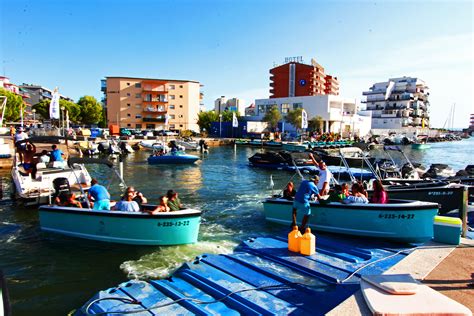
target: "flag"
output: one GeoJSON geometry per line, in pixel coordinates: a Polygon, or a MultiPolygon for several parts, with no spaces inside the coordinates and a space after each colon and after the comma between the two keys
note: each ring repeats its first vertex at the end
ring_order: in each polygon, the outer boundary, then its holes
{"type": "Polygon", "coordinates": [[[304,129],[308,128],[308,119],[306,111],[303,108],[302,110],[302,117],[301,128],[304,129]]]}
{"type": "Polygon", "coordinates": [[[238,127],[238,122],[235,112],[233,112],[232,123],[232,127],[238,127]]]}
{"type": "Polygon", "coordinates": [[[59,119],[60,115],[59,110],[59,95],[58,90],[56,87],[52,95],[52,98],[50,104],[49,112],[51,120],[52,119],[59,119]]]}
{"type": "Polygon", "coordinates": [[[169,121],[169,116],[166,112],[165,117],[165,125],[168,125],[169,121]]]}

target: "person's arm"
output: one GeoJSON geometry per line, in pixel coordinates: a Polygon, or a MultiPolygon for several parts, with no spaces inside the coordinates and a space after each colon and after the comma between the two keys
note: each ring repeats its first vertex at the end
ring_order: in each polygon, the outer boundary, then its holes
{"type": "Polygon", "coordinates": [[[321,190],[321,195],[326,195],[329,191],[329,184],[326,180],[326,182],[324,182],[321,190]]]}
{"type": "Polygon", "coordinates": [[[140,192],[139,191],[137,195],[141,198],[142,204],[147,204],[148,202],[147,198],[140,192]]]}
{"type": "Polygon", "coordinates": [[[313,153],[309,153],[309,157],[312,161],[312,163],[316,166],[318,166],[318,163],[314,157],[313,153]]]}

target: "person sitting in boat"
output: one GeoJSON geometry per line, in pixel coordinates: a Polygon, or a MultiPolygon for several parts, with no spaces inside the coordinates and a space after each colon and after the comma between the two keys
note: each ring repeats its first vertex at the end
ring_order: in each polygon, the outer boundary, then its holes
{"type": "Polygon", "coordinates": [[[388,198],[387,193],[384,188],[380,180],[375,180],[373,183],[373,193],[372,197],[370,201],[372,203],[386,204],[388,202],[388,198]]]}
{"type": "Polygon", "coordinates": [[[76,197],[74,193],[67,193],[66,196],[67,200],[66,201],[63,205],[63,206],[72,207],[82,208],[82,204],[80,201],[76,200],[76,197]]]}
{"type": "Polygon", "coordinates": [[[133,200],[135,196],[135,191],[133,191],[127,190],[122,200],[116,203],[116,204],[113,209],[115,210],[127,212],[140,212],[140,208],[139,204],[135,201],[133,200]]]}
{"type": "Polygon", "coordinates": [[[160,202],[160,203],[152,212],[151,210],[151,214],[155,215],[160,213],[163,212],[169,212],[170,210],[169,206],[167,204],[168,200],[167,196],[161,196],[159,200],[160,202]]]}
{"type": "Polygon", "coordinates": [[[333,178],[332,174],[328,168],[323,160],[320,160],[318,163],[311,152],[309,156],[315,166],[319,168],[319,177],[318,188],[320,192],[320,195],[325,195],[329,194],[330,183],[332,178],[333,178]]]}
{"type": "Polygon", "coordinates": [[[48,153],[47,150],[43,150],[40,155],[38,161],[38,162],[43,163],[47,164],[46,165],[50,162],[51,158],[48,153]]]}
{"type": "Polygon", "coordinates": [[[293,203],[292,223],[291,227],[296,226],[297,210],[301,211],[305,214],[303,218],[302,223],[300,230],[305,232],[306,226],[308,222],[311,215],[310,200],[314,195],[318,200],[321,199],[317,185],[319,181],[319,176],[314,176],[309,180],[303,180],[300,185],[296,193],[293,203]]]}
{"type": "Polygon", "coordinates": [[[352,195],[350,195],[344,199],[343,198],[342,203],[347,204],[358,203],[362,204],[366,204],[369,202],[366,196],[361,192],[363,189],[363,186],[361,190],[361,184],[355,182],[352,186],[352,195]]]}
{"type": "Polygon", "coordinates": [[[182,207],[181,201],[180,200],[178,196],[178,193],[172,190],[168,190],[167,192],[167,196],[166,196],[168,200],[167,203],[168,208],[169,206],[170,211],[179,211],[182,207]]]}
{"type": "Polygon", "coordinates": [[[63,191],[62,193],[61,191],[57,197],[56,195],[55,202],[58,206],[67,206],[68,198],[68,193],[63,191]]]}
{"type": "Polygon", "coordinates": [[[290,181],[286,186],[283,191],[283,198],[289,200],[294,200],[295,194],[296,196],[296,191],[294,187],[294,183],[290,181]]]}
{"type": "Polygon", "coordinates": [[[89,190],[89,200],[93,201],[94,202],[93,207],[94,210],[110,210],[110,194],[104,186],[98,184],[98,182],[96,179],[92,179],[91,183],[91,187],[89,190]]]}
{"type": "Polygon", "coordinates": [[[54,162],[55,161],[64,161],[63,159],[63,155],[64,156],[66,155],[59,149],[57,147],[54,143],[52,146],[51,156],[51,160],[54,162]]]}
{"type": "Polygon", "coordinates": [[[147,198],[141,192],[137,191],[136,191],[134,187],[128,187],[125,192],[125,194],[122,198],[122,200],[125,200],[129,192],[130,193],[134,196],[133,197],[132,200],[136,202],[139,206],[148,202],[147,198]]]}
{"type": "Polygon", "coordinates": [[[325,199],[320,200],[320,203],[324,204],[334,202],[342,202],[346,197],[342,185],[337,184],[339,185],[335,185],[333,190],[330,190],[330,192],[328,198],[324,200],[325,199]]]}

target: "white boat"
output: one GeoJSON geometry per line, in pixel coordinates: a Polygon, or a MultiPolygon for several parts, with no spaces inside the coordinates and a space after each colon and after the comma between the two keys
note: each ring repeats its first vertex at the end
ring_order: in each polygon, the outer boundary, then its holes
{"type": "Polygon", "coordinates": [[[176,145],[184,147],[185,150],[195,151],[200,150],[200,146],[199,146],[198,142],[194,141],[176,140],[175,141],[176,145]]]}
{"type": "Polygon", "coordinates": [[[169,151],[169,147],[165,144],[163,142],[154,140],[152,141],[143,140],[138,144],[143,148],[148,150],[152,150],[158,151],[160,150],[169,151]]]}

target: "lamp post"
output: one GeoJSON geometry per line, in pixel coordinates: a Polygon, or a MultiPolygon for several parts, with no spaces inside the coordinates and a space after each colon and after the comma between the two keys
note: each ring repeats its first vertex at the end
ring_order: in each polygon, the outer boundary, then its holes
{"type": "Polygon", "coordinates": [[[36,109],[32,109],[33,117],[33,124],[36,128],[36,124],[35,117],[36,109]]]}
{"type": "Polygon", "coordinates": [[[62,119],[61,128],[61,135],[64,136],[64,113],[65,107],[63,106],[59,109],[61,109],[61,115],[62,119]]]}
{"type": "Polygon", "coordinates": [[[222,123],[222,114],[219,114],[219,124],[220,122],[219,129],[219,137],[221,138],[222,123]]]}

